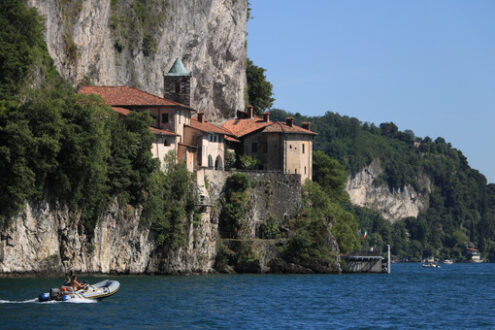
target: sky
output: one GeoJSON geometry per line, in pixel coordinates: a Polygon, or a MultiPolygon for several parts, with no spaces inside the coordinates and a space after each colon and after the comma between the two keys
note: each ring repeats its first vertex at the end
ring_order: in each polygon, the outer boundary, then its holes
{"type": "Polygon", "coordinates": [[[257,65],[266,69],[266,77],[274,86],[275,108],[307,115],[323,115],[327,110],[377,124],[393,121],[401,130],[410,129],[419,137],[443,137],[467,157],[470,165],[486,176],[489,183],[495,182],[495,1],[469,0],[400,0],[340,0],[250,0],[251,18],[247,27],[248,57],[257,65]]]}

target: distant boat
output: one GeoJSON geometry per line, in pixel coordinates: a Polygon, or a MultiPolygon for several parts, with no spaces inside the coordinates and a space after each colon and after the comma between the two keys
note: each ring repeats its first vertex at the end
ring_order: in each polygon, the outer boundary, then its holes
{"type": "Polygon", "coordinates": [[[455,262],[449,259],[446,259],[441,263],[446,264],[452,264],[455,262]]]}
{"type": "Polygon", "coordinates": [[[422,266],[424,268],[440,268],[440,267],[437,263],[431,262],[427,262],[429,263],[423,263],[422,266]]]}

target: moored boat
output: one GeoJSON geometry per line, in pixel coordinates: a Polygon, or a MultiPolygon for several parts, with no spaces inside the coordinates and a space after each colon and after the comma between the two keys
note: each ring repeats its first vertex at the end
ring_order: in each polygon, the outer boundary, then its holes
{"type": "Polygon", "coordinates": [[[441,263],[446,264],[452,264],[455,262],[449,259],[446,259],[441,263]]]}
{"type": "Polygon", "coordinates": [[[106,280],[99,282],[92,285],[88,285],[86,289],[74,291],[69,287],[64,286],[60,288],[54,288],[50,289],[50,292],[43,293],[39,296],[38,300],[41,302],[52,301],[68,301],[75,298],[90,299],[97,299],[99,300],[110,296],[114,294],[118,291],[120,287],[120,283],[115,280],[106,280]]]}
{"type": "Polygon", "coordinates": [[[422,267],[427,268],[440,268],[440,267],[437,263],[431,262],[427,263],[423,263],[422,266],[422,267]]]}

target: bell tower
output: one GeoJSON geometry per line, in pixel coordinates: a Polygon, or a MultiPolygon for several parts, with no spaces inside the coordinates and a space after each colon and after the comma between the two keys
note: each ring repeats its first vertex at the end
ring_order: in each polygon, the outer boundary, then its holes
{"type": "Polygon", "coordinates": [[[184,66],[180,58],[177,58],[172,67],[164,76],[164,97],[171,100],[185,105],[190,107],[190,80],[191,76],[184,66]]]}

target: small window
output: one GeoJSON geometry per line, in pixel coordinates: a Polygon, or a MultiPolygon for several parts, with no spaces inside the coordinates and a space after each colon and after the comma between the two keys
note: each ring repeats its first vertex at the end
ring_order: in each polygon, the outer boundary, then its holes
{"type": "Polygon", "coordinates": [[[166,137],[164,140],[164,146],[166,147],[170,146],[170,143],[166,137]]]}
{"type": "Polygon", "coordinates": [[[252,152],[255,153],[257,152],[257,144],[258,143],[254,142],[252,144],[252,152]]]}
{"type": "Polygon", "coordinates": [[[295,174],[297,174],[297,169],[293,170],[295,171],[295,174]]]}
{"type": "Polygon", "coordinates": [[[302,147],[302,152],[304,155],[305,151],[305,145],[303,142],[302,147]]]}
{"type": "Polygon", "coordinates": [[[180,84],[181,83],[177,82],[175,84],[175,93],[180,93],[180,84]]]}
{"type": "Polygon", "coordinates": [[[289,145],[289,148],[292,149],[292,145],[289,145]]]}
{"type": "MultiPolygon", "coordinates": [[[[307,170],[305,165],[304,170],[304,174],[306,175],[307,174],[307,170]]],[[[303,148],[303,150],[304,150],[304,149],[303,148]]]]}
{"type": "Polygon", "coordinates": [[[212,135],[209,135],[209,141],[212,142],[213,140],[213,139],[212,135]]]}
{"type": "Polygon", "coordinates": [[[214,138],[214,142],[217,142],[217,136],[215,134],[214,138]]]}
{"type": "Polygon", "coordinates": [[[162,114],[162,123],[168,123],[169,121],[169,117],[168,113],[164,113],[166,114],[162,114]]]}

